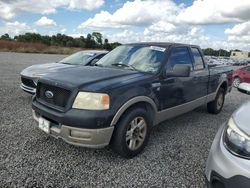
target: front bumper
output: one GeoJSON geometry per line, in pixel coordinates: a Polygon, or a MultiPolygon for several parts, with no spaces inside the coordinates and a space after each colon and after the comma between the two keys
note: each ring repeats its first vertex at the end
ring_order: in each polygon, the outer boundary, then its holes
{"type": "MultiPolygon", "coordinates": [[[[49,135],[50,135],[56,138],[60,138],[64,140],[66,142],[70,144],[80,146],[94,148],[100,148],[108,145],[111,139],[114,128],[113,126],[111,127],[95,129],[78,128],[60,124],[57,123],[48,119],[46,119],[50,122],[49,131],[49,135]]],[[[33,110],[32,111],[33,117],[36,122],[38,123],[41,116],[33,110]]]]}
{"type": "Polygon", "coordinates": [[[33,97],[32,108],[35,112],[42,116],[59,124],[65,125],[69,125],[76,128],[93,129],[99,129],[103,128],[110,127],[113,116],[114,113],[110,110],[98,110],[100,111],[92,110],[87,110],[68,108],[62,111],[57,110],[52,107],[50,107],[37,101],[36,97],[33,97]]]}
{"type": "Polygon", "coordinates": [[[223,135],[226,125],[225,125],[221,127],[217,133],[212,145],[207,162],[206,167],[205,175],[208,183],[208,187],[213,187],[215,182],[216,183],[220,182],[225,188],[235,188],[233,187],[249,188],[250,182],[250,160],[244,159],[236,156],[230,153],[224,146],[223,139],[223,135]]]}

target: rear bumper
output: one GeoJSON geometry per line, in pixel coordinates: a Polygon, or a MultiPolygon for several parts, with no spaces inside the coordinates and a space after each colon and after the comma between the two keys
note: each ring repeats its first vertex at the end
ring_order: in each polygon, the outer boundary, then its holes
{"type": "Polygon", "coordinates": [[[246,159],[243,159],[232,154],[224,147],[223,140],[223,135],[225,127],[225,125],[219,129],[219,130],[216,135],[211,148],[207,162],[205,174],[206,176],[208,187],[213,187],[213,185],[216,181],[221,183],[225,188],[233,188],[235,187],[248,188],[250,184],[250,161],[246,159]]]}
{"type": "MultiPolygon", "coordinates": [[[[66,142],[70,144],[80,146],[94,148],[100,148],[108,145],[111,139],[113,132],[114,128],[113,126],[111,127],[95,129],[78,128],[69,126],[68,125],[58,124],[48,119],[47,119],[50,123],[49,129],[49,133],[48,134],[56,138],[60,138],[64,140],[66,142]]],[[[34,120],[35,120],[38,125],[40,115],[33,110],[32,112],[34,120]]]]}
{"type": "Polygon", "coordinates": [[[22,83],[20,86],[20,88],[26,92],[27,92],[33,95],[36,93],[36,88],[31,87],[27,86],[22,83]]]}

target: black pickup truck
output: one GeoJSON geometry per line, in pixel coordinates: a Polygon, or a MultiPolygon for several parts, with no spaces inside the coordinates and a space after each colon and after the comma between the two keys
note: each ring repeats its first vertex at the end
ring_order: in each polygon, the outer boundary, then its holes
{"type": "Polygon", "coordinates": [[[38,127],[47,133],[57,138],[61,138],[71,144],[88,147],[92,147],[97,148],[109,145],[118,153],[124,157],[130,158],[141,152],[147,143],[152,127],[163,121],[174,117],[192,110],[199,106],[207,104],[208,112],[216,114],[220,112],[224,103],[225,95],[231,90],[232,80],[232,71],[231,67],[215,67],[209,68],[205,61],[199,46],[173,43],[134,43],[119,46],[104,57],[94,67],[82,67],[70,68],[66,70],[51,74],[47,74],[38,81],[36,94],[33,98],[32,106],[33,110],[33,117],[38,122],[38,127]]]}

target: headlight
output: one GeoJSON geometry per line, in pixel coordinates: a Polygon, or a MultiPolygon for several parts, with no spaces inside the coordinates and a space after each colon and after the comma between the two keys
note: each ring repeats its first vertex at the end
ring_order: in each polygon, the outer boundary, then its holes
{"type": "Polygon", "coordinates": [[[101,93],[82,92],[79,92],[76,97],[74,102],[72,108],[80,109],[95,110],[102,110],[109,109],[110,103],[109,95],[101,93]]]}
{"type": "Polygon", "coordinates": [[[224,143],[227,149],[232,152],[232,153],[241,157],[250,159],[250,137],[238,128],[233,119],[234,118],[231,118],[228,123],[228,127],[226,129],[224,133],[224,143]]]}

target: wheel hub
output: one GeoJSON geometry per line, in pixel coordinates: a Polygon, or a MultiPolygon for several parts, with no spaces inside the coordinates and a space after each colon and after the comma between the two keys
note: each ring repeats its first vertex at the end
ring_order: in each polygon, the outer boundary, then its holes
{"type": "Polygon", "coordinates": [[[223,103],[223,94],[220,94],[217,102],[217,108],[220,109],[222,107],[223,103]]]}
{"type": "Polygon", "coordinates": [[[147,130],[147,125],[145,119],[142,117],[135,117],[130,123],[127,130],[126,135],[126,139],[127,145],[130,150],[137,150],[144,142],[146,136],[147,130]]]}
{"type": "Polygon", "coordinates": [[[137,126],[133,131],[132,136],[134,139],[138,138],[139,136],[139,128],[137,126]]]}

